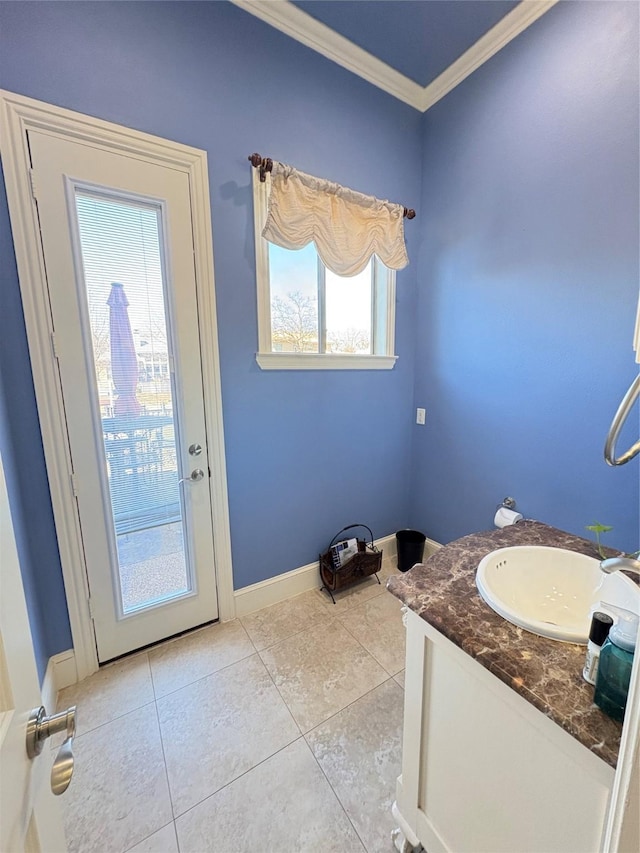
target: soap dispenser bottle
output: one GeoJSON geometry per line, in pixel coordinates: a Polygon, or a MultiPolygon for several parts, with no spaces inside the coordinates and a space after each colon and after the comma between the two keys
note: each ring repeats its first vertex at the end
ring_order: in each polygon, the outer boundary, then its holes
{"type": "Polygon", "coordinates": [[[610,630],[609,635],[602,647],[597,675],[594,701],[602,710],[615,720],[622,722],[626,706],[634,653],[637,639],[639,616],[631,612],[617,608],[618,620],[610,630]]]}
{"type": "Polygon", "coordinates": [[[583,677],[589,684],[594,685],[596,684],[597,673],[601,649],[609,634],[613,621],[612,617],[608,613],[597,611],[593,613],[588,640],[586,657],[583,672],[583,677]]]}

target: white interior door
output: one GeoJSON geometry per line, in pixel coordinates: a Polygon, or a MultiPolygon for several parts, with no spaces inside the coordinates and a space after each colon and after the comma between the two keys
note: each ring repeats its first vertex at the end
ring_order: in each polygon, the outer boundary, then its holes
{"type": "Polygon", "coordinates": [[[31,129],[28,136],[43,251],[70,450],[99,660],[105,661],[213,619],[218,615],[209,480],[210,475],[205,418],[189,181],[187,173],[97,145],[31,129]]]}
{"type": "Polygon", "coordinates": [[[32,761],[27,758],[26,745],[27,720],[31,711],[41,705],[41,696],[7,494],[0,458],[0,543],[2,550],[0,565],[0,849],[3,853],[39,853],[63,853],[66,849],[58,802],[50,791],[49,778],[48,748],[32,761]]]}

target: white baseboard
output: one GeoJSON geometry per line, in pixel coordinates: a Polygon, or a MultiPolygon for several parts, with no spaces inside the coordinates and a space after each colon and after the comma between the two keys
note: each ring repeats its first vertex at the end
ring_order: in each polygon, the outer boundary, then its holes
{"type": "MultiPolygon", "coordinates": [[[[236,617],[240,617],[295,596],[307,591],[320,588],[318,561],[260,582],[240,589],[234,592],[236,617]]],[[[42,687],[42,695],[43,703],[48,713],[53,713],[56,707],[57,695],[60,690],[77,683],[78,677],[74,650],[70,649],[55,655],[49,659],[42,687]]],[[[383,560],[395,563],[397,556],[397,546],[395,534],[375,540],[375,544],[383,553],[383,560]]],[[[426,538],[424,558],[425,560],[441,547],[439,542],[426,538]]]]}
{"type": "Polygon", "coordinates": [[[255,611],[316,588],[320,586],[318,575],[318,563],[316,562],[282,574],[270,579],[236,590],[234,594],[236,613],[236,617],[241,617],[255,611]]]}
{"type": "Polygon", "coordinates": [[[427,538],[425,544],[425,551],[423,561],[427,559],[431,556],[438,550],[443,547],[443,544],[431,539],[427,538]]]}
{"type": "MultiPolygon", "coordinates": [[[[235,591],[236,617],[240,617],[295,596],[307,591],[320,588],[319,567],[317,561],[255,584],[250,585],[235,591]]],[[[395,533],[374,541],[376,546],[383,552],[383,559],[395,561],[397,554],[397,546],[395,533]]],[[[426,539],[424,560],[442,546],[433,540],[426,539]]]]}
{"type": "Polygon", "coordinates": [[[48,663],[41,691],[43,704],[49,714],[54,713],[56,709],[57,697],[58,692],[64,688],[77,683],[77,670],[74,650],[67,650],[51,657],[48,663]]]}

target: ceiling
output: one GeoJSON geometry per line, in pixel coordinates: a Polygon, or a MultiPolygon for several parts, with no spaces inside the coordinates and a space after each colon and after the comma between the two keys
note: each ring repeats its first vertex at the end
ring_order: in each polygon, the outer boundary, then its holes
{"type": "Polygon", "coordinates": [[[317,2],[293,2],[296,6],[423,87],[431,82],[518,4],[518,0],[469,0],[463,3],[440,0],[433,2],[416,2],[412,0],[397,0],[393,2],[317,2]]]}
{"type": "Polygon", "coordinates": [[[235,4],[417,109],[425,111],[550,8],[558,0],[398,0],[284,0],[232,0],[235,4]]]}

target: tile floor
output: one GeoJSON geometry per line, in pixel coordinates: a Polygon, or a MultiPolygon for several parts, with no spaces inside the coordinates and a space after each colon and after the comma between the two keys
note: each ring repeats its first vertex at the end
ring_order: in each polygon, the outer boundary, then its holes
{"type": "Polygon", "coordinates": [[[78,735],[75,741],[76,769],[70,788],[62,799],[69,850],[73,853],[286,853],[348,851],[391,853],[392,803],[401,762],[404,648],[400,603],[385,590],[384,581],[395,569],[385,561],[381,575],[383,586],[371,578],[340,594],[335,606],[319,590],[310,592],[229,623],[207,627],[105,667],[81,684],[60,691],[58,708],[78,705],[78,735]]]}

